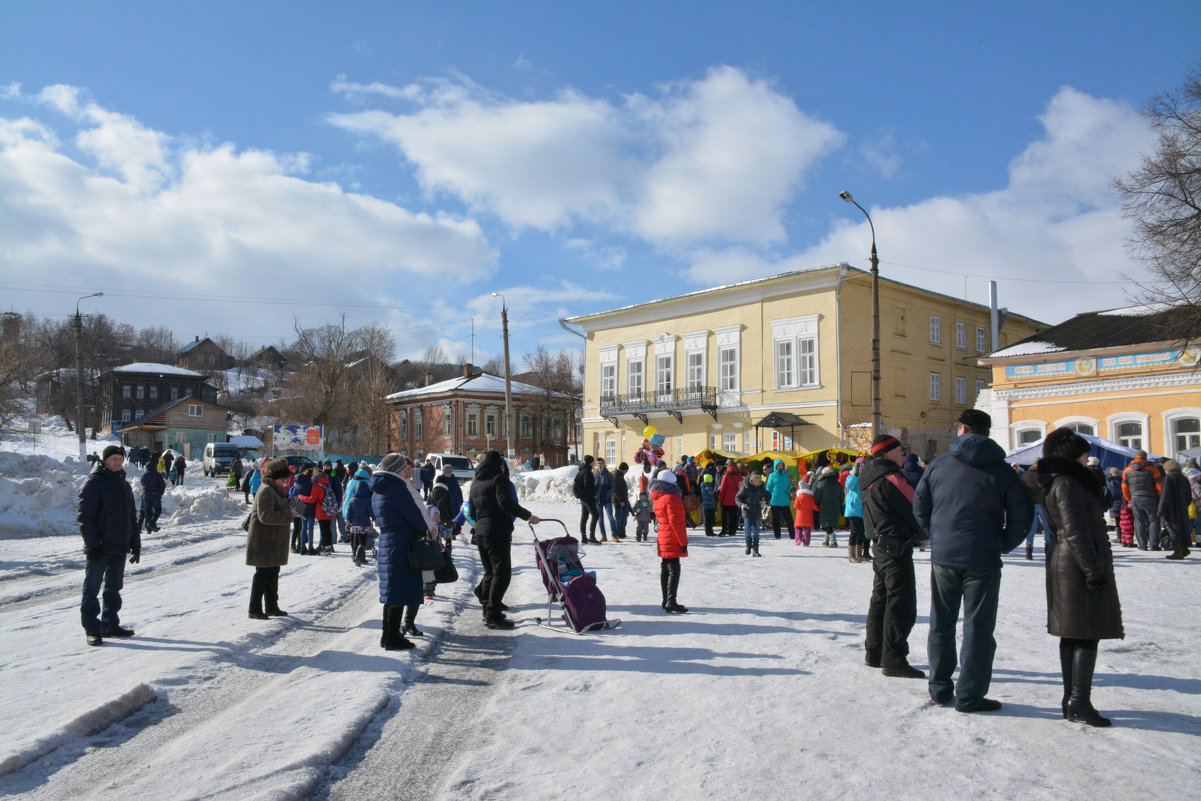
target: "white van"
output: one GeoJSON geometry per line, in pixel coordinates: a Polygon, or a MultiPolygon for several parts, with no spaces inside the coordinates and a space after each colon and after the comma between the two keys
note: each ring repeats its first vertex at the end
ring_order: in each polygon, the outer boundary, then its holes
{"type": "Polygon", "coordinates": [[[210,442],[205,445],[202,462],[202,468],[205,476],[215,476],[221,473],[229,473],[234,459],[242,456],[241,448],[227,442],[210,442]]]}
{"type": "Polygon", "coordinates": [[[435,466],[435,477],[441,474],[444,465],[450,465],[453,471],[453,475],[462,483],[473,480],[475,476],[475,468],[471,461],[465,456],[446,453],[426,454],[426,456],[435,466]]]}

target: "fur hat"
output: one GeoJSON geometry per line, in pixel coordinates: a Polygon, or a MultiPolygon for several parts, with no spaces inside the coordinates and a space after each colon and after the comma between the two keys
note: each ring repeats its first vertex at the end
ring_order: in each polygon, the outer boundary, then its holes
{"type": "Polygon", "coordinates": [[[991,428],[991,418],[989,414],[977,409],[965,409],[958,418],[958,422],[975,430],[985,432],[989,432],[991,428]]]}
{"type": "Polygon", "coordinates": [[[102,452],[101,462],[114,455],[125,455],[125,450],[119,445],[113,444],[106,447],[102,452]]]}
{"type": "Polygon", "coordinates": [[[284,478],[288,478],[291,474],[290,466],[286,458],[282,457],[277,457],[266,462],[263,466],[262,470],[263,476],[269,480],[284,478]]]}

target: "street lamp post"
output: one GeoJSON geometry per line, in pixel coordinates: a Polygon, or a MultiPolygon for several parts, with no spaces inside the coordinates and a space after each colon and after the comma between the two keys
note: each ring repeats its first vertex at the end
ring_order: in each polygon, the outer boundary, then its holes
{"type": "Polygon", "coordinates": [[[869,213],[858,203],[848,191],[842,190],[839,198],[856,206],[867,218],[871,232],[872,240],[870,255],[872,284],[872,372],[871,376],[872,398],[872,433],[873,439],[883,433],[883,424],[881,408],[880,322],[878,257],[873,223],[869,213]]]}
{"type": "Polygon", "coordinates": [[[506,460],[514,456],[512,436],[513,426],[511,392],[511,374],[507,310],[507,304],[502,293],[492,292],[492,296],[502,298],[502,325],[504,349],[505,383],[505,435],[507,452],[506,460]]]}
{"type": "Polygon", "coordinates": [[[79,304],[84,299],[104,296],[102,291],[78,298],[73,322],[75,331],[77,416],[76,424],[77,428],[79,448],[79,457],[82,462],[86,459],[86,437],[84,415],[83,366],[81,349],[82,327],[82,319],[79,304]]]}

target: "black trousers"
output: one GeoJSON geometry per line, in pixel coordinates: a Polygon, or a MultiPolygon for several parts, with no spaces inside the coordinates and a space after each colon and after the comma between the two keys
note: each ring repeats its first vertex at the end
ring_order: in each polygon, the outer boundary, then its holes
{"type": "Polygon", "coordinates": [[[722,512],[721,536],[734,536],[738,529],[738,523],[739,515],[737,505],[722,505],[722,512]]]}
{"type": "Polygon", "coordinates": [[[581,540],[585,539],[590,536],[594,538],[599,517],[598,508],[595,499],[581,498],[581,515],[580,526],[581,540]],[[588,525],[589,517],[591,517],[591,524],[588,525]]]}
{"type": "Polygon", "coordinates": [[[794,532],[792,522],[791,509],[787,506],[775,506],[771,506],[773,530],[775,538],[780,538],[781,534],[781,527],[787,530],[790,538],[794,538],[794,532]]]}
{"type": "Polygon", "coordinates": [[[267,610],[272,611],[278,610],[278,583],[280,572],[280,566],[273,567],[257,567],[252,580],[249,611],[253,613],[262,613],[265,600],[267,610]]]}
{"type": "Polygon", "coordinates": [[[487,537],[477,537],[477,546],[484,574],[479,586],[479,595],[485,606],[485,616],[500,614],[504,595],[511,581],[512,572],[511,551],[511,540],[498,541],[487,537]]]}
{"type": "Polygon", "coordinates": [[[877,546],[873,563],[874,577],[872,594],[867,619],[865,646],[867,660],[888,667],[898,667],[908,663],[908,637],[916,621],[916,584],[911,546],[906,546],[903,553],[898,557],[888,556],[877,546]]]}
{"type": "Polygon", "coordinates": [[[333,544],[331,520],[316,520],[320,533],[320,542],[322,548],[332,548],[333,544]]]}

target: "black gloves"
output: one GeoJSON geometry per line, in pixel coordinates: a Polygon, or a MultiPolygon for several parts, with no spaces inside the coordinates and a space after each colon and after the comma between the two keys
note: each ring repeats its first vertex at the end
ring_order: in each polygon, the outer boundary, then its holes
{"type": "Polygon", "coordinates": [[[1095,578],[1090,578],[1086,580],[1086,584],[1091,594],[1097,594],[1107,586],[1108,582],[1108,578],[1104,577],[1099,577],[1095,578]]]}
{"type": "Polygon", "coordinates": [[[105,557],[103,547],[97,547],[85,550],[88,561],[96,563],[103,561],[105,557]]]}
{"type": "Polygon", "coordinates": [[[131,564],[136,564],[140,562],[140,549],[135,549],[130,551],[129,562],[131,564]]]}
{"type": "Polygon", "coordinates": [[[687,556],[687,552],[688,552],[687,546],[682,547],[682,554],[683,556],[687,556]]]}

